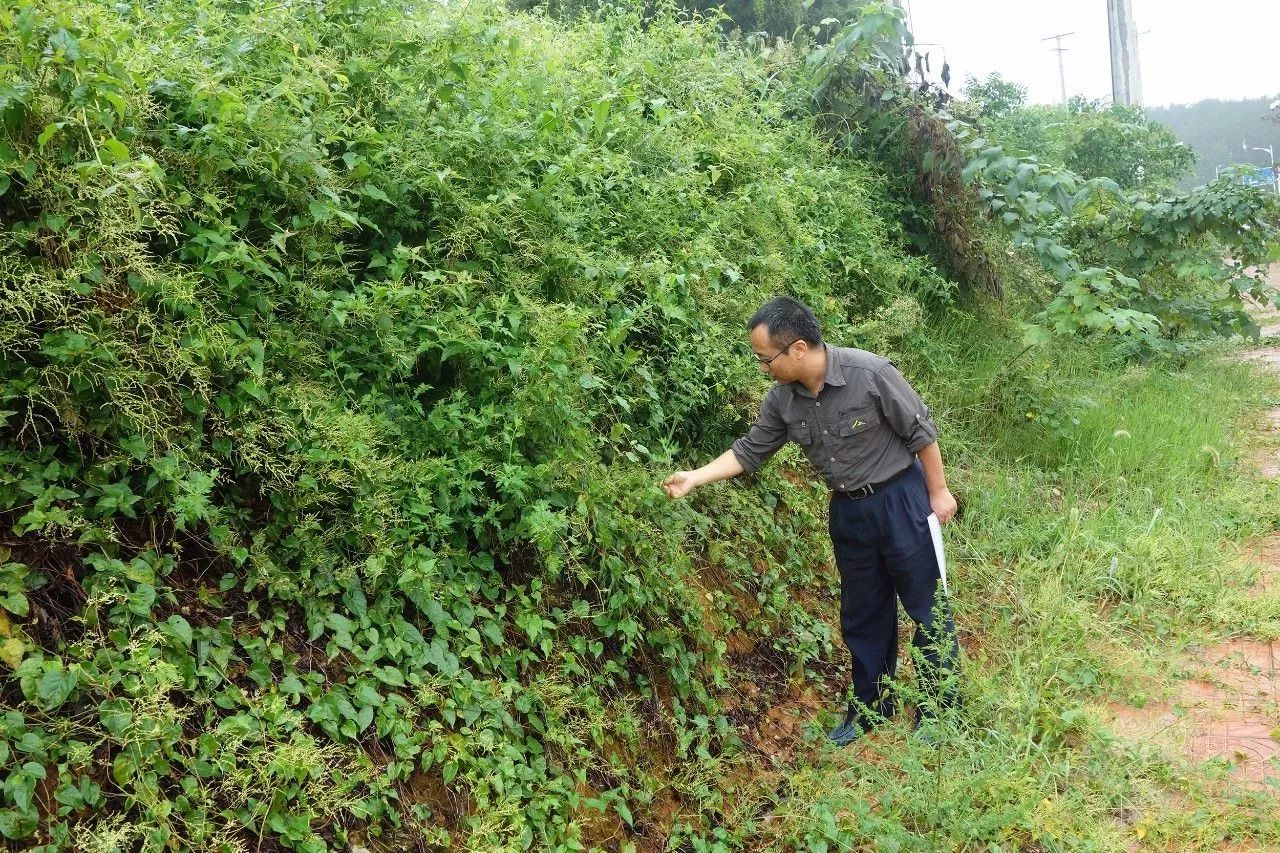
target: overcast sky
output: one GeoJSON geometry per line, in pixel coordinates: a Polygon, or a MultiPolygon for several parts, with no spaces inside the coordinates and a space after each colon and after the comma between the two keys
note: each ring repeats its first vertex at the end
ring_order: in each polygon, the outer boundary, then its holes
{"type": "MultiPolygon", "coordinates": [[[[930,63],[936,76],[941,67],[940,55],[950,63],[953,90],[960,88],[968,74],[983,78],[992,70],[1027,87],[1031,103],[1055,103],[1061,100],[1055,42],[1040,39],[1059,33],[1075,32],[1062,40],[1067,94],[1109,99],[1111,94],[1106,0],[906,0],[917,42],[939,44],[918,49],[931,52],[930,63]]],[[[1187,0],[1131,0],[1133,14],[1139,35],[1140,61],[1144,104],[1151,106],[1191,103],[1209,98],[1236,99],[1280,95],[1280,0],[1215,0],[1206,3],[1187,0]]]]}

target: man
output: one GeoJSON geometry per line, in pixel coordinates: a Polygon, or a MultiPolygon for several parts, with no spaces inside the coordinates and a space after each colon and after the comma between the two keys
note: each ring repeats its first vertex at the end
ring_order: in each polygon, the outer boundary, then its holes
{"type": "Polygon", "coordinates": [[[750,342],[759,366],[777,381],[763,399],[756,424],[726,452],[698,470],[676,472],[662,483],[670,498],[680,498],[698,486],[756,470],[788,440],[797,442],[832,490],[828,523],[841,580],[841,631],[852,656],[855,702],[850,703],[843,723],[828,735],[842,747],[895,711],[889,684],[897,665],[897,596],[916,625],[913,643],[924,653],[924,687],[934,700],[921,708],[916,727],[955,700],[954,679],[949,677],[956,647],[954,624],[936,595],[940,582],[945,585],[937,527],[930,528],[930,514],[943,524],[953,518],[958,504],[947,487],[934,424],[924,403],[889,360],[862,350],[826,346],[814,312],[796,299],[780,296],[763,305],[749,321],[750,342]]]}

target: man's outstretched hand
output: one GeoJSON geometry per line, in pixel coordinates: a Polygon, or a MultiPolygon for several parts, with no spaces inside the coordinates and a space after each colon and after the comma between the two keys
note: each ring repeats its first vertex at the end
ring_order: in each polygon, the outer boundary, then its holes
{"type": "Polygon", "coordinates": [[[686,495],[696,487],[735,476],[744,470],[732,450],[727,450],[714,460],[695,471],[677,471],[662,482],[662,486],[670,498],[677,499],[686,495]]]}
{"type": "Polygon", "coordinates": [[[675,499],[680,498],[688,494],[697,484],[694,474],[688,471],[681,471],[673,474],[662,482],[662,486],[670,498],[675,499]]]}

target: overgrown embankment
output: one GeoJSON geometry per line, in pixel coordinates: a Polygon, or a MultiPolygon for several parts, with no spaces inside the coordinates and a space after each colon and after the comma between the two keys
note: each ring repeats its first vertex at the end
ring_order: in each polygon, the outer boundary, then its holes
{"type": "MultiPolygon", "coordinates": [[[[1048,845],[1103,838],[1129,787],[1131,758],[1083,726],[1078,708],[1126,675],[1079,636],[1097,626],[1217,625],[1213,591],[1153,569],[1155,557],[1217,567],[1212,543],[1270,524],[1241,484],[1221,525],[1208,495],[1234,481],[1222,443],[1250,398],[1242,368],[1224,409],[1204,373],[1125,372],[1088,345],[1024,349],[1011,315],[978,306],[952,311],[960,289],[916,253],[894,223],[930,217],[885,189],[911,182],[886,170],[884,152],[836,154],[818,131],[793,56],[762,57],[721,41],[714,27],[616,10],[569,27],[487,6],[402,8],[377,2],[263,6],[207,3],[22,3],[0,12],[0,211],[0,657],[3,661],[0,833],[15,843],[89,849],[386,847],[727,849],[810,846],[1048,845]],[[775,713],[781,696],[834,705],[846,664],[835,638],[822,491],[789,450],[761,476],[672,504],[655,485],[665,472],[720,451],[749,424],[762,385],[741,326],[757,303],[783,290],[813,303],[833,339],[894,354],[936,407],[968,512],[957,532],[961,624],[973,663],[965,731],[993,733],[929,766],[909,746],[868,767],[816,751],[775,713]],[[1191,388],[1187,434],[1161,440],[1169,396],[1191,388]],[[1173,503],[1186,510],[1171,541],[1155,536],[1155,510],[1173,503]],[[1057,790],[1079,794],[1054,811],[1038,805],[1057,790]]],[[[1018,256],[1007,262],[1014,317],[1045,285],[1018,256]]],[[[1152,762],[1134,771],[1145,784],[1165,771],[1152,762]]]]}
{"type": "Polygon", "coordinates": [[[780,671],[795,671],[833,652],[828,628],[794,600],[798,589],[826,590],[813,490],[768,474],[770,500],[732,489],[710,507],[671,506],[653,483],[675,460],[719,450],[748,423],[761,381],[740,331],[749,307],[784,289],[814,302],[839,339],[876,306],[894,304],[908,332],[923,299],[945,300],[952,286],[897,245],[873,170],[830,154],[754,57],[720,48],[713,28],[621,12],[570,29],[482,4],[459,9],[363,3],[253,8],[233,3],[123,5],[27,2],[4,11],[0,50],[13,75],[0,94],[0,216],[0,383],[6,680],[1,748],[12,770],[0,832],[30,842],[214,847],[248,837],[314,850],[348,830],[437,844],[577,846],[594,821],[643,833],[654,795],[674,788],[688,833],[707,833],[724,802],[717,776],[739,738],[715,697],[726,681],[724,636],[745,629],[780,671]]]}

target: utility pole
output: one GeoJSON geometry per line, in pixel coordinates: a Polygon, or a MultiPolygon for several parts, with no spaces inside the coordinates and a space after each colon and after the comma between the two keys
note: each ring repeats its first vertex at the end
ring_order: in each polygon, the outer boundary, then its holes
{"type": "Polygon", "coordinates": [[[1133,19],[1130,0],[1107,0],[1113,103],[1117,105],[1140,106],[1142,102],[1142,91],[1136,27],[1133,19]]]}
{"type": "Polygon", "coordinates": [[[1042,42],[1052,39],[1056,40],[1056,47],[1052,49],[1058,53],[1058,57],[1060,84],[1062,103],[1065,105],[1067,101],[1063,60],[1063,53],[1068,49],[1062,47],[1061,39],[1068,36],[1073,36],[1075,32],[1067,32],[1042,38],[1042,42]]]}

